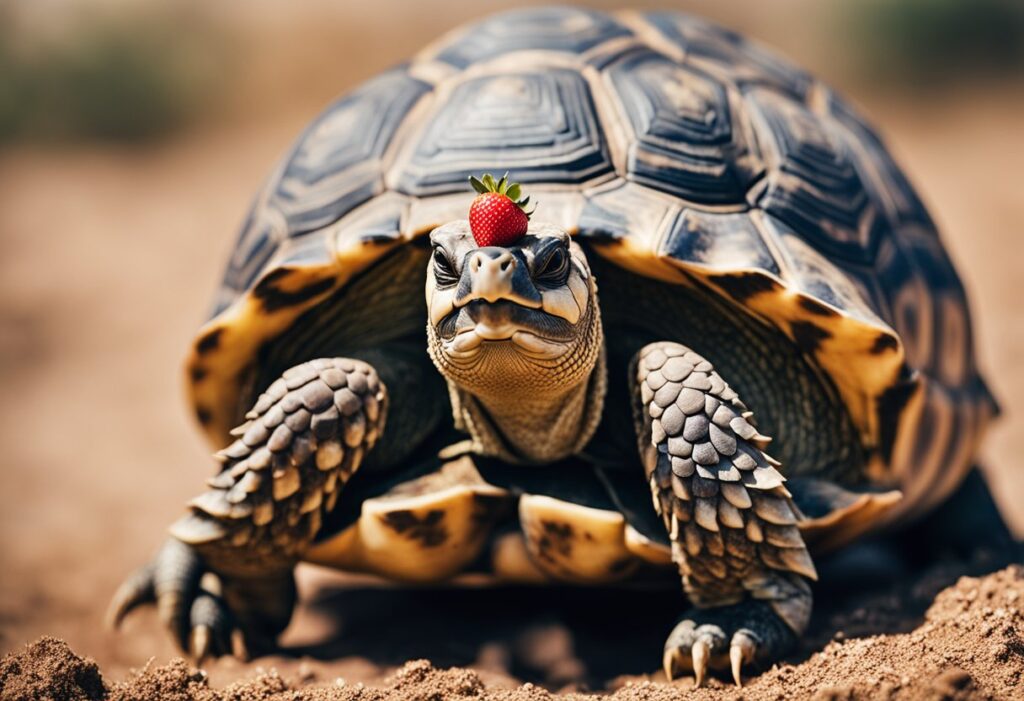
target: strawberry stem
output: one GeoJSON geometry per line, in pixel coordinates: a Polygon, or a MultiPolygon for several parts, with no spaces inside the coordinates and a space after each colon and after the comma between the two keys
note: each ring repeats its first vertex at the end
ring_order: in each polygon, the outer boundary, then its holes
{"type": "Polygon", "coordinates": [[[508,197],[525,213],[528,218],[534,213],[535,207],[527,212],[526,208],[530,200],[530,196],[520,200],[522,189],[519,183],[509,181],[509,174],[507,170],[497,182],[490,173],[485,173],[479,178],[472,175],[468,178],[472,189],[480,194],[496,193],[508,197]]]}

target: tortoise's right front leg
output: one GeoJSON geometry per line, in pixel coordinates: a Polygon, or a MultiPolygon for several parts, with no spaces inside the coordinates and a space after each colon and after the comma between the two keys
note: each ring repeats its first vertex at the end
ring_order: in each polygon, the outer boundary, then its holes
{"type": "Polygon", "coordinates": [[[320,529],[322,516],[333,508],[340,491],[382,434],[387,410],[387,392],[374,367],[364,361],[340,358],[314,360],[289,369],[261,395],[244,423],[232,432],[238,439],[215,455],[222,463],[222,470],[207,482],[208,489],[189,503],[189,513],[171,527],[171,537],[153,561],[129,578],[115,594],[109,618],[115,626],[134,606],[155,600],[160,617],[182,647],[200,659],[211,653],[245,655],[245,639],[272,639],[287,626],[295,601],[293,567],[320,529]],[[217,575],[212,583],[205,573],[217,575]]]}

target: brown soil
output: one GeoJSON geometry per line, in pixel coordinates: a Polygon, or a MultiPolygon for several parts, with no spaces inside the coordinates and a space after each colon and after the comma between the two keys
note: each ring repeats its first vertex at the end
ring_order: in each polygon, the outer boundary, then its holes
{"type": "MultiPolygon", "coordinates": [[[[670,684],[645,678],[617,679],[611,698],[626,701],[657,701],[680,698],[770,700],[786,698],[841,699],[1018,699],[1024,674],[1024,568],[1013,566],[982,578],[964,577],[939,593],[919,624],[910,632],[848,639],[845,625],[833,634],[833,640],[799,664],[781,664],[753,679],[741,690],[714,679],[706,689],[693,690],[691,678],[670,684]]],[[[204,673],[179,658],[161,666],[150,663],[118,683],[104,683],[94,662],[78,657],[63,641],[45,637],[0,661],[0,697],[3,701],[105,699],[112,701],[371,701],[474,699],[500,701],[530,701],[553,698],[549,690],[531,683],[517,685],[507,678],[460,668],[438,669],[425,660],[408,662],[387,678],[353,684],[341,678],[319,680],[309,671],[289,679],[272,669],[215,690],[204,673]]],[[[913,606],[915,597],[928,596],[930,585],[950,573],[933,572],[917,581],[918,594],[905,590],[894,599],[892,594],[833,617],[830,624],[845,620],[854,631],[868,619],[884,613],[891,622],[896,609],[913,606]]],[[[597,698],[592,695],[566,689],[565,699],[597,698]]]]}
{"type": "Polygon", "coordinates": [[[49,637],[43,637],[25,648],[23,652],[7,655],[0,662],[0,697],[5,701],[60,701],[99,700],[106,697],[107,691],[97,665],[93,660],[77,657],[63,641],[49,637]]]}
{"type": "MultiPolygon", "coordinates": [[[[102,613],[119,580],[152,555],[170,524],[213,466],[181,398],[181,363],[187,343],[206,312],[237,226],[263,178],[305,124],[333,95],[408,55],[444,28],[489,10],[479,3],[381,1],[372,4],[324,2],[321,15],[305,16],[296,3],[216,3],[232,26],[251,24],[242,74],[251,83],[222,121],[152,148],[21,148],[0,154],[0,453],[0,635],[2,698],[99,698],[98,671],[53,640],[24,645],[51,634],[97,662],[112,698],[186,698],[191,676],[151,610],[132,616],[118,635],[102,628],[102,613]]],[[[230,659],[211,662],[191,683],[195,695],[235,699],[289,697],[282,689],[302,686],[301,699],[343,677],[351,695],[433,698],[437,684],[477,694],[480,679],[489,694],[616,689],[631,699],[686,695],[693,680],[655,685],[661,645],[681,607],[678,590],[654,593],[551,589],[396,590],[362,579],[299,567],[300,607],[278,653],[244,664],[230,659]],[[412,658],[456,671],[431,673],[417,664],[390,688],[386,679],[412,658]],[[260,667],[277,669],[281,679],[259,673],[260,667]]],[[[1021,302],[1021,165],[1024,161],[1024,94],[1010,86],[962,90],[928,101],[841,85],[824,34],[791,2],[723,3],[700,0],[697,9],[783,48],[864,105],[930,206],[971,297],[980,363],[1006,413],[983,444],[980,460],[1010,523],[1024,535],[1024,483],[1019,442],[1024,430],[1024,308],[1021,302]]],[[[818,595],[813,628],[789,663],[748,681],[745,698],[883,696],[887,689],[904,698],[1021,697],[1020,570],[950,585],[985,568],[946,564],[914,576],[888,566],[818,595]],[[901,574],[895,586],[879,579],[901,574]]],[[[736,695],[717,680],[693,698],[736,695]]]]}

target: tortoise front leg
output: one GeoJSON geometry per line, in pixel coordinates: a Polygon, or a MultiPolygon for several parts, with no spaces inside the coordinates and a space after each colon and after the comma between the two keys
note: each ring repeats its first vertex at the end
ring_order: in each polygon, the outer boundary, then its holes
{"type": "Polygon", "coordinates": [[[811,609],[811,594],[807,579],[816,579],[816,572],[796,524],[798,512],[778,470],[779,464],[763,452],[769,441],[750,424],[751,413],[705,359],[678,343],[662,342],[643,347],[633,362],[634,412],[641,456],[658,512],[670,536],[673,560],[679,568],[685,591],[695,608],[687,613],[668,638],[663,662],[669,679],[681,671],[692,670],[699,686],[709,669],[730,669],[738,685],[743,664],[768,665],[784,654],[808,625],[811,609]]]}
{"type": "Polygon", "coordinates": [[[160,617],[182,647],[200,659],[211,653],[245,655],[244,636],[253,639],[273,638],[287,626],[295,601],[293,567],[320,529],[322,517],[333,508],[343,485],[352,476],[383,431],[387,409],[387,392],[374,367],[361,360],[317,359],[289,369],[261,395],[244,423],[232,432],[239,438],[215,455],[222,464],[221,471],[207,483],[208,489],[189,503],[189,513],[171,527],[171,537],[152,562],[130,577],[117,592],[111,605],[110,620],[115,626],[134,606],[155,601],[160,617]]]}

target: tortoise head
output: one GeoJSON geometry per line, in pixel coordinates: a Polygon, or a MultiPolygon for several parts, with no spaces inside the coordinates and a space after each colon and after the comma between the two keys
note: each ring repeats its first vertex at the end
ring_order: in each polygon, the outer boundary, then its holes
{"type": "Polygon", "coordinates": [[[459,388],[479,398],[531,398],[558,397],[581,384],[593,371],[602,341],[595,285],[584,251],[562,230],[546,224],[531,224],[527,234],[508,247],[478,247],[466,221],[456,221],[435,229],[430,236],[433,249],[427,272],[428,337],[430,354],[440,371],[459,388]]]}

